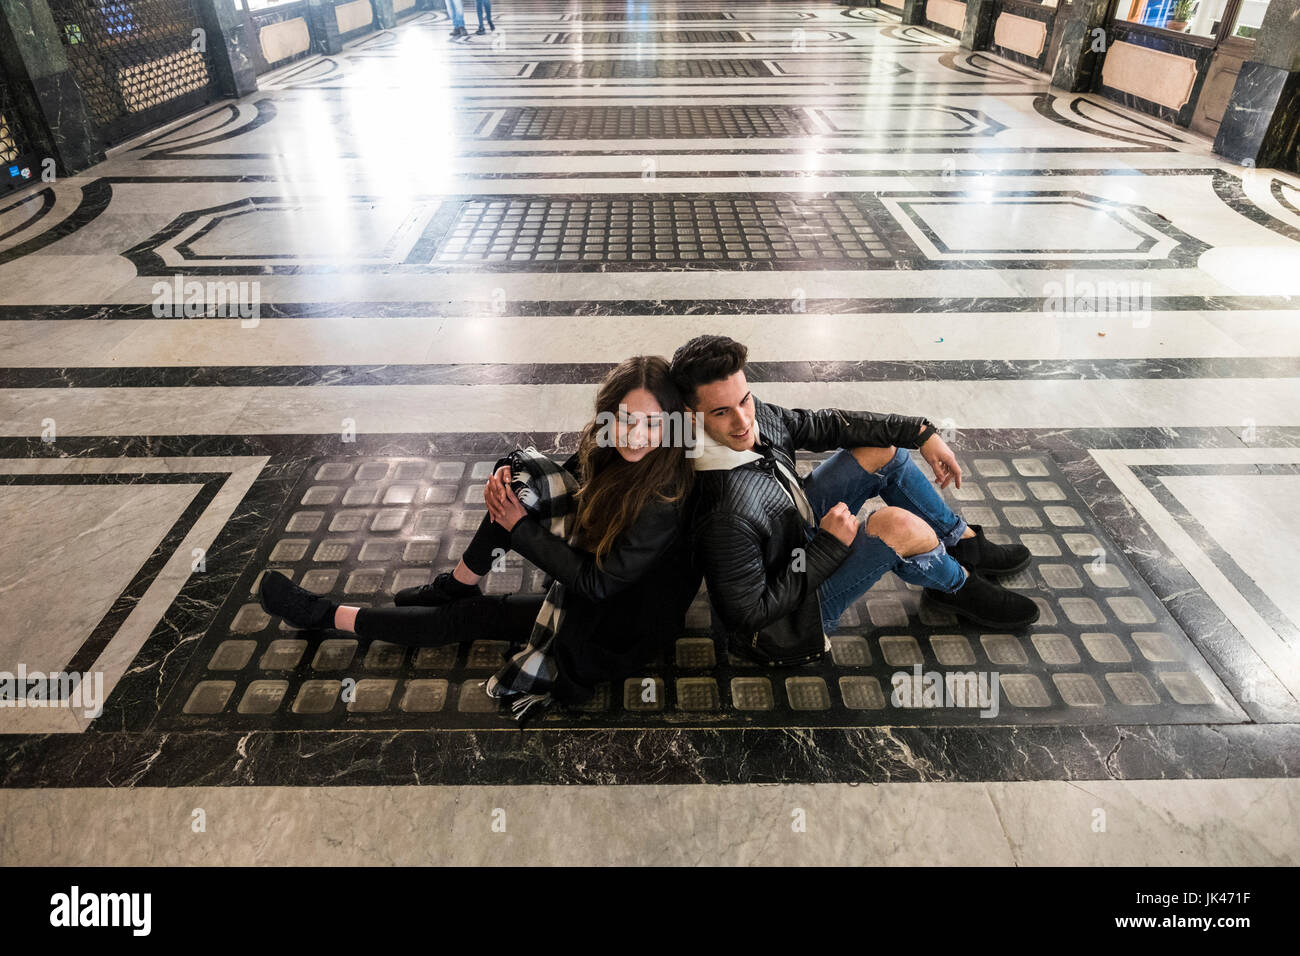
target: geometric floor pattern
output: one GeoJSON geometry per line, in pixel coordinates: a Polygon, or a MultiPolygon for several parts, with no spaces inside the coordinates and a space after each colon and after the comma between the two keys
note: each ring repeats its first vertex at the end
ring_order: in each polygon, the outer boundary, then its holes
{"type": "MultiPolygon", "coordinates": [[[[710,634],[707,595],[703,590],[689,612],[687,632],[666,641],[656,661],[620,685],[605,685],[581,708],[552,710],[541,723],[550,727],[823,727],[877,725],[1212,723],[1245,719],[1207,664],[1096,521],[1049,455],[1004,452],[973,455],[963,464],[963,488],[944,491],[951,505],[998,542],[1022,542],[1034,555],[1032,566],[1004,582],[1039,603],[1040,619],[1023,634],[996,633],[966,625],[922,601],[919,589],[888,574],[846,612],[822,663],[773,670],[731,655],[710,634]]],[[[178,728],[282,729],[423,728],[485,730],[512,726],[507,707],[483,693],[483,682],[502,662],[510,646],[500,635],[478,635],[460,645],[413,649],[333,631],[298,631],[263,611],[254,596],[263,570],[270,568],[339,603],[360,606],[391,603],[393,593],[453,567],[483,515],[483,485],[495,462],[447,456],[432,460],[375,457],[319,459],[308,465],[233,594],[214,620],[164,709],[162,725],[178,728]]],[[[486,593],[542,592],[544,574],[511,552],[504,569],[487,576],[486,593]]],[[[813,468],[819,459],[808,456],[800,469],[813,468]]]]}

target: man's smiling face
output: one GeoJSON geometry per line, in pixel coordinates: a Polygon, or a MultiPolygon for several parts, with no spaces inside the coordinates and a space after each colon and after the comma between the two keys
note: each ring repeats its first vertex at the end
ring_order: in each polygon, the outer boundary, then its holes
{"type": "Polygon", "coordinates": [[[755,412],[754,400],[742,369],[725,379],[697,386],[694,410],[697,422],[713,440],[736,451],[751,450],[755,444],[754,416],[755,412]]]}

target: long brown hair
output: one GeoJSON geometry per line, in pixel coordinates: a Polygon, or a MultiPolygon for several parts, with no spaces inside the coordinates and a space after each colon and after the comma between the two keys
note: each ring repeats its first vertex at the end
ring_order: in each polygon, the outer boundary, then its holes
{"type": "Polygon", "coordinates": [[[687,459],[681,430],[670,427],[670,422],[684,423],[685,405],[670,375],[668,362],[660,356],[636,356],[623,361],[604,378],[596,398],[596,416],[581,433],[578,451],[582,484],[577,496],[576,541],[595,554],[599,566],[619,535],[632,526],[648,502],[655,500],[674,502],[684,499],[690,490],[693,477],[692,463],[687,459]],[[652,448],[639,462],[628,463],[611,443],[601,441],[602,431],[607,435],[608,416],[616,416],[629,391],[645,389],[653,395],[665,413],[675,413],[661,428],[660,445],[652,448]]]}

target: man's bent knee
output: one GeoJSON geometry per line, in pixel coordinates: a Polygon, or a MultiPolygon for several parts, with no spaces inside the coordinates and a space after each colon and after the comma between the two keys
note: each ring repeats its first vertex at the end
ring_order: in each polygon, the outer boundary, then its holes
{"type": "Polygon", "coordinates": [[[879,538],[903,558],[932,551],[939,543],[936,533],[923,519],[905,509],[893,506],[887,506],[876,511],[869,518],[866,524],[867,533],[879,538]]]}
{"type": "Polygon", "coordinates": [[[897,450],[893,445],[884,448],[866,447],[858,447],[850,450],[852,455],[862,468],[868,472],[874,473],[888,465],[895,457],[897,450]]]}

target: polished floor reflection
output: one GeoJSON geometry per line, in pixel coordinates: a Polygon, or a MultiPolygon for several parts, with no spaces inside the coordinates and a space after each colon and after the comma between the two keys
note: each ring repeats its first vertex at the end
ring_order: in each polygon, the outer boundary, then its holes
{"type": "MultiPolygon", "coordinates": [[[[497,34],[450,43],[445,14],[421,12],[389,30],[259,77],[259,90],[128,142],[86,173],[0,199],[0,623],[0,670],[102,672],[107,700],[97,716],[70,708],[0,708],[0,779],[24,827],[106,808],[100,787],[272,787],[287,806],[319,786],[908,782],[981,786],[981,799],[1014,808],[1016,782],[1178,780],[1266,798],[1284,808],[1300,753],[1300,611],[1285,557],[1300,546],[1293,493],[1300,471],[1300,179],[1224,163],[1203,138],[1091,96],[1051,90],[1044,77],[878,10],[809,2],[536,2],[496,5],[497,34]],[[1037,556],[1019,586],[1051,612],[1023,639],[927,619],[902,582],[886,582],[853,609],[825,666],[801,672],[745,672],[708,639],[705,603],[646,673],[667,689],[660,710],[638,711],[612,686],[586,711],[556,714],[521,733],[473,689],[503,649],[484,641],[443,658],[289,632],[248,599],[260,570],[275,566],[356,603],[374,603],[454,559],[481,512],[482,465],[516,442],[569,450],[606,369],[633,352],[666,354],[698,332],[723,332],[749,344],[756,394],[783,405],[897,410],[949,423],[972,482],[953,503],[1037,556]],[[981,666],[1012,676],[997,720],[910,711],[887,700],[890,674],[912,667],[981,666]],[[339,705],[332,681],[365,685],[361,706],[339,705]],[[57,804],[26,798],[43,787],[79,788],[57,804]]],[[[957,856],[1025,862],[1053,859],[1036,832],[990,833],[957,856]]],[[[1115,797],[1141,817],[1152,800],[1200,814],[1201,798],[1125,785],[1115,797]]],[[[1232,839],[1232,862],[1269,862],[1278,847],[1248,836],[1232,839]]],[[[512,564],[495,588],[534,588],[533,568],[512,564]]],[[[1178,844],[1173,830],[1152,842],[1154,859],[1178,844]]]]}

